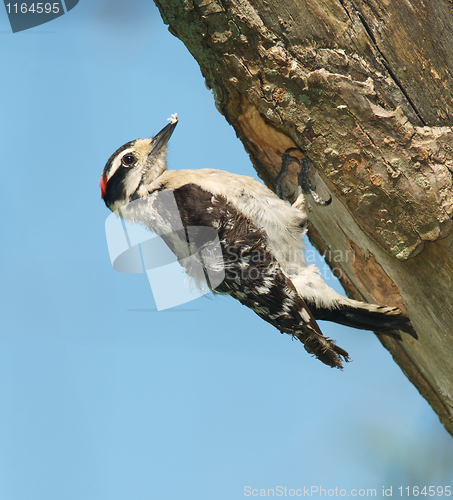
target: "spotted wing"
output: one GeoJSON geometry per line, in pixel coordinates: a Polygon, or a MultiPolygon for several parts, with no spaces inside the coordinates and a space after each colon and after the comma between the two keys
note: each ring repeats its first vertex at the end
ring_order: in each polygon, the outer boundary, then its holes
{"type": "MultiPolygon", "coordinates": [[[[266,232],[258,228],[221,196],[215,196],[194,184],[187,184],[173,191],[185,226],[206,226],[216,229],[222,248],[225,279],[214,291],[231,295],[283,333],[292,335],[300,340],[308,351],[329,366],[342,368],[342,359],[348,362],[348,353],[339,347],[334,342],[323,335],[310,310],[289,279],[284,274],[275,258],[266,246],[266,232]]],[[[199,241],[200,246],[205,242],[199,241]]]]}

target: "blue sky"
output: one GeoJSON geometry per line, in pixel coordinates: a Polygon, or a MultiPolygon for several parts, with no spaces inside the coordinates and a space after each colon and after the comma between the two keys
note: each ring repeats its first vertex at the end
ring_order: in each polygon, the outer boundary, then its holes
{"type": "MultiPolygon", "coordinates": [[[[47,24],[12,35],[4,8],[0,8],[0,55],[3,69],[0,84],[0,121],[2,201],[0,352],[0,498],[7,500],[72,500],[167,499],[230,500],[246,498],[244,487],[254,489],[319,487],[345,489],[376,488],[380,499],[383,485],[396,495],[398,486],[452,485],[453,451],[450,438],[427,403],[419,395],[372,333],[322,323],[323,332],[348,351],[353,360],[342,372],[328,368],[306,353],[302,345],[277,331],[231,298],[203,297],[177,308],[157,312],[146,275],[120,274],[111,268],[103,225],[109,213],[100,198],[99,178],[107,158],[121,145],[130,140],[153,135],[164,126],[169,115],[177,111],[180,121],[168,147],[170,168],[212,167],[257,177],[236,134],[215,108],[212,93],[207,90],[197,65],[182,43],[169,33],[151,1],[81,1],[71,12],[47,24]]],[[[328,284],[338,287],[331,275],[328,284]]]]}

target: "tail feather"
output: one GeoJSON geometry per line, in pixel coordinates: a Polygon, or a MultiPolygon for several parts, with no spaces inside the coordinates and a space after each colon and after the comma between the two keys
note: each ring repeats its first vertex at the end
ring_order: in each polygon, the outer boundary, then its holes
{"type": "Polygon", "coordinates": [[[335,341],[323,335],[316,324],[317,330],[313,329],[308,333],[308,329],[288,328],[280,326],[277,328],[283,333],[290,334],[304,344],[304,347],[307,352],[317,357],[323,363],[331,367],[342,369],[343,367],[343,361],[348,362],[350,361],[348,352],[336,345],[335,341]]]}
{"type": "Polygon", "coordinates": [[[314,335],[309,337],[305,337],[302,341],[296,332],[294,335],[295,336],[304,343],[304,347],[307,352],[314,355],[325,364],[329,366],[341,369],[343,368],[342,361],[346,362],[350,361],[348,352],[336,345],[334,341],[322,335],[314,335]]]}
{"type": "Polygon", "coordinates": [[[387,307],[345,299],[345,301],[338,304],[337,308],[331,309],[324,308],[309,304],[309,306],[316,320],[326,320],[338,323],[350,327],[361,329],[371,330],[377,333],[388,335],[401,339],[399,331],[404,331],[416,339],[419,338],[413,327],[408,317],[399,309],[395,307],[387,307]]]}

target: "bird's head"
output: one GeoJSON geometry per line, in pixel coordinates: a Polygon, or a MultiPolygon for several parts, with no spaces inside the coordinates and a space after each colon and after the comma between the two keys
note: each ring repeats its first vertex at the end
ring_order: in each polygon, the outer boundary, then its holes
{"type": "Polygon", "coordinates": [[[152,138],[134,140],[125,144],[115,151],[107,162],[100,179],[101,196],[108,208],[114,211],[132,200],[148,194],[147,187],[167,169],[166,161],[167,143],[175,128],[178,121],[176,113],[161,131],[152,138]]]}

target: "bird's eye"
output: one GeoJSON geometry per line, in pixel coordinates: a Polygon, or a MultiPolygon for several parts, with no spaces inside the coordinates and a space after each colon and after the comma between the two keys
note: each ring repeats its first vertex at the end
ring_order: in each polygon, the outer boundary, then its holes
{"type": "Polygon", "coordinates": [[[127,167],[129,167],[135,164],[136,160],[136,157],[132,154],[126,154],[122,159],[122,164],[127,167]]]}

